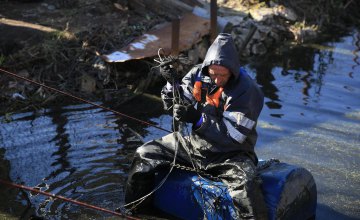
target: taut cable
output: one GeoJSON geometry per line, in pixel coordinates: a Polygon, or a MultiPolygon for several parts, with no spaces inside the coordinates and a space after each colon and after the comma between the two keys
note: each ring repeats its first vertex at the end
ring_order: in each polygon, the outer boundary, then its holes
{"type": "Polygon", "coordinates": [[[108,213],[114,215],[122,217],[133,220],[139,220],[139,218],[137,218],[125,215],[121,213],[113,211],[103,208],[92,205],[82,202],[74,200],[61,196],[53,194],[46,192],[41,191],[30,187],[18,184],[13,183],[0,179],[0,183],[14,188],[22,189],[47,196],[55,198],[68,202],[73,203],[77,205],[83,206],[91,209],[108,213]]]}
{"type": "Polygon", "coordinates": [[[97,104],[93,102],[89,101],[73,95],[71,94],[57,89],[38,82],[32,80],[25,77],[20,76],[16,74],[0,68],[0,71],[7,74],[19,79],[35,84],[50,90],[64,95],[83,102],[97,107],[114,113],[115,114],[122,116],[127,118],[156,128],[166,132],[171,133],[171,131],[158,126],[150,123],[133,117],[117,111],[97,104]]]}

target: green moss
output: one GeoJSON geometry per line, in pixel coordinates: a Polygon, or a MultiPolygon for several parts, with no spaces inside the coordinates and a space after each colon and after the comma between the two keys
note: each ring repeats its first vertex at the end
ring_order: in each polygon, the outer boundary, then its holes
{"type": "Polygon", "coordinates": [[[9,123],[9,122],[13,121],[12,114],[13,113],[5,113],[5,114],[1,121],[5,123],[9,123]]]}
{"type": "Polygon", "coordinates": [[[48,36],[49,36],[50,39],[56,40],[61,39],[65,39],[67,38],[67,34],[66,31],[52,31],[54,32],[50,32],[48,36]]]}
{"type": "Polygon", "coordinates": [[[5,60],[5,56],[1,54],[0,57],[0,66],[2,66],[4,64],[5,60]]]}

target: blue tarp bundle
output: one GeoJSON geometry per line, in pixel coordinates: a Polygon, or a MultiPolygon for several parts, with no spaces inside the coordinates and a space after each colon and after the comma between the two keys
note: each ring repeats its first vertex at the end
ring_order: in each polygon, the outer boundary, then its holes
{"type": "MultiPolygon", "coordinates": [[[[183,219],[215,219],[219,220],[235,219],[235,210],[230,196],[225,185],[221,182],[217,182],[202,178],[192,172],[174,169],[167,180],[161,188],[156,191],[154,198],[154,205],[161,210],[178,218],[183,219]]],[[[284,163],[271,163],[265,168],[258,171],[263,182],[262,188],[268,209],[269,219],[308,219],[315,216],[317,198],[316,185],[310,172],[301,167],[284,163]]],[[[163,175],[158,174],[158,182],[160,182],[163,175]]]]}

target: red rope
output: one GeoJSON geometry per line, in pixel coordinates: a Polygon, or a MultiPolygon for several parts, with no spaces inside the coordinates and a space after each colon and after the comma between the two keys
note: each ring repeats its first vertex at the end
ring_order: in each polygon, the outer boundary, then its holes
{"type": "Polygon", "coordinates": [[[34,84],[41,86],[45,88],[56,92],[72,98],[83,102],[97,107],[114,113],[121,116],[125,117],[144,124],[148,125],[167,132],[171,133],[171,131],[158,126],[150,123],[133,117],[117,111],[111,109],[104,106],[99,105],[93,102],[77,97],[69,93],[65,92],[62,91],[46,85],[29,79],[18,75],[16,74],[0,68],[0,71],[4,73],[8,74],[16,78],[21,79],[34,84]]]}
{"type": "Polygon", "coordinates": [[[128,219],[137,220],[139,220],[139,218],[137,218],[129,216],[113,211],[103,208],[92,205],[82,202],[74,200],[61,196],[45,192],[29,187],[26,186],[13,183],[0,179],[0,183],[1,183],[10,187],[22,189],[36,193],[59,199],[72,203],[92,209],[108,213],[114,215],[124,217],[128,219]]]}

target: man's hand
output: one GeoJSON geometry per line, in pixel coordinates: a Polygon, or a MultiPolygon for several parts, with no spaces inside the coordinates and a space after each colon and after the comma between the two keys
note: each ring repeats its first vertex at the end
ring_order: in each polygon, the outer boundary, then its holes
{"type": "Polygon", "coordinates": [[[171,84],[173,84],[179,81],[180,79],[180,77],[175,68],[172,66],[170,62],[168,63],[162,64],[160,67],[160,73],[165,79],[166,80],[171,84]]]}
{"type": "Polygon", "coordinates": [[[200,120],[201,116],[201,112],[200,112],[197,110],[191,105],[186,105],[188,106],[183,105],[175,104],[173,108],[173,113],[175,120],[180,121],[191,123],[195,124],[196,123],[200,120]]]}

